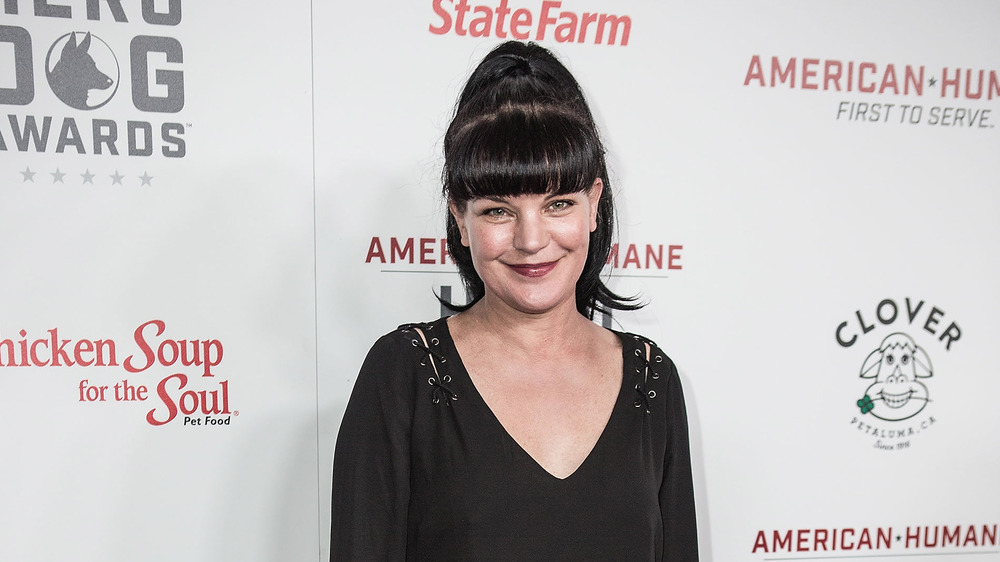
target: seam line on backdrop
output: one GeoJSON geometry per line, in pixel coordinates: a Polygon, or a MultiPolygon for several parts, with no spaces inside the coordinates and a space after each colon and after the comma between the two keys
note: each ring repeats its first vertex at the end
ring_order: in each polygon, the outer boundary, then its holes
{"type": "MultiPolygon", "coordinates": [[[[310,113],[313,222],[312,226],[313,236],[314,336],[314,385],[315,407],[314,415],[315,421],[316,478],[317,492],[323,489],[322,482],[322,469],[320,413],[318,338],[318,302],[317,201],[316,160],[315,63],[315,33],[314,2],[310,1],[309,15],[310,31],[309,41],[310,49],[310,113]]],[[[322,526],[322,494],[317,493],[316,504],[316,512],[318,533],[316,546],[317,561],[322,561],[322,548],[324,537],[322,526]]]]}

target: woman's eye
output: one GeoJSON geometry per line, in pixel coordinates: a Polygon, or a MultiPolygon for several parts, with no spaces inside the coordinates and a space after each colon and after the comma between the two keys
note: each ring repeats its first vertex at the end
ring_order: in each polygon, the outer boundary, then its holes
{"type": "Polygon", "coordinates": [[[505,213],[504,209],[498,208],[492,208],[484,211],[483,214],[488,217],[495,218],[503,217],[505,213]]]}
{"type": "Polygon", "coordinates": [[[550,207],[556,211],[560,211],[565,209],[571,206],[572,202],[564,200],[559,200],[551,203],[550,207]]]}

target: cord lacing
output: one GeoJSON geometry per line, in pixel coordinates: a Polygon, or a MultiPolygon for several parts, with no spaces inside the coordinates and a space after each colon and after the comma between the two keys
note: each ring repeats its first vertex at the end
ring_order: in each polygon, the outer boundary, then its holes
{"type": "MultiPolygon", "coordinates": [[[[431,338],[429,346],[421,328],[413,327],[421,339],[411,339],[411,344],[424,352],[427,356],[419,362],[421,366],[425,366],[429,363],[434,373],[427,380],[428,384],[432,386],[431,399],[434,404],[440,403],[444,399],[445,404],[450,406],[450,402],[458,399],[458,395],[449,385],[453,379],[448,373],[440,374],[438,365],[447,363],[447,359],[440,353],[431,348],[437,346],[441,343],[437,337],[431,338]]],[[[409,331],[404,329],[404,333],[409,331]]]]}
{"type": "Polygon", "coordinates": [[[647,390],[646,387],[650,379],[657,380],[661,376],[654,369],[653,363],[662,363],[663,357],[658,354],[650,361],[648,357],[649,350],[656,346],[651,342],[643,339],[637,336],[632,336],[645,346],[646,354],[639,349],[635,349],[635,355],[640,362],[640,366],[635,369],[638,381],[634,388],[638,394],[637,399],[633,402],[634,406],[638,408],[644,406],[646,414],[651,414],[651,408],[650,400],[655,399],[656,395],[655,390],[647,390]]]}

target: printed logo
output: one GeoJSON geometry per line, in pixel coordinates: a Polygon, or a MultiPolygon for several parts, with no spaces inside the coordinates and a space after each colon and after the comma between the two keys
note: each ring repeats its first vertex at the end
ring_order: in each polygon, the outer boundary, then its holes
{"type": "Polygon", "coordinates": [[[87,2],[85,7],[36,2],[29,7],[12,1],[0,2],[0,13],[5,14],[0,26],[0,106],[5,106],[6,119],[0,120],[0,153],[23,157],[22,163],[7,167],[15,181],[0,181],[0,188],[27,187],[58,184],[99,187],[155,187],[151,166],[186,157],[188,148],[185,133],[192,125],[179,119],[185,104],[184,55],[182,44],[171,33],[182,21],[182,1],[154,2],[145,0],[141,3],[87,2]],[[131,39],[108,35],[106,40],[89,28],[110,21],[135,31],[131,39]]]}
{"type": "Polygon", "coordinates": [[[468,0],[432,0],[431,5],[436,21],[429,24],[428,29],[432,34],[441,35],[452,34],[460,36],[510,38],[521,40],[545,41],[550,38],[559,43],[586,43],[628,46],[632,22],[630,16],[593,12],[577,12],[562,9],[563,3],[555,0],[545,0],[534,10],[522,7],[510,8],[507,0],[499,0],[495,6],[485,5],[470,5],[468,0]]]}
{"type": "Polygon", "coordinates": [[[998,544],[998,525],[995,521],[981,524],[923,525],[852,526],[835,528],[811,528],[800,526],[793,529],[761,529],[756,532],[750,554],[761,556],[763,560],[818,560],[883,557],[893,558],[900,557],[996,554],[995,548],[998,544]],[[764,555],[794,553],[796,558],[773,558],[764,555]]]}
{"type": "Polygon", "coordinates": [[[868,414],[885,421],[900,421],[908,419],[920,413],[929,402],[929,393],[926,385],[918,379],[931,377],[933,373],[929,356],[909,335],[902,333],[892,333],[883,340],[880,346],[869,354],[862,366],[860,376],[865,379],[876,379],[866,390],[865,395],[856,402],[862,414],[868,414]]]}
{"type": "Polygon", "coordinates": [[[1000,75],[998,71],[979,68],[947,67],[934,68],[923,65],[874,62],[870,60],[849,60],[796,57],[763,56],[756,54],[751,56],[742,82],[744,87],[812,91],[836,92],[840,100],[827,114],[837,121],[852,123],[878,123],[895,125],[982,130],[993,129],[995,125],[992,109],[983,104],[1000,98],[1000,75]]]}
{"type": "Polygon", "coordinates": [[[53,93],[68,106],[82,110],[92,110],[102,107],[112,99],[117,91],[120,75],[120,71],[117,59],[108,45],[98,37],[86,32],[83,38],[78,42],[77,37],[80,32],[72,32],[63,36],[52,45],[46,57],[46,76],[53,93]],[[55,52],[60,53],[53,58],[55,52]]]}
{"type": "Polygon", "coordinates": [[[166,321],[155,319],[139,324],[128,341],[111,338],[66,338],[57,327],[32,335],[24,328],[11,337],[0,336],[0,376],[8,375],[13,370],[45,368],[44,373],[51,373],[54,367],[77,373],[84,368],[88,374],[73,376],[77,392],[69,391],[66,396],[75,395],[76,402],[83,405],[114,403],[123,407],[138,405],[145,411],[144,420],[153,427],[179,422],[182,426],[228,426],[239,411],[231,408],[229,378],[222,380],[224,347],[221,340],[168,337],[166,321]]]}
{"type": "Polygon", "coordinates": [[[941,308],[907,297],[900,303],[890,298],[884,299],[876,305],[873,313],[856,310],[852,319],[841,322],[834,331],[835,339],[842,348],[851,348],[858,344],[868,351],[856,360],[861,366],[851,374],[861,395],[851,404],[852,416],[850,422],[853,428],[872,441],[875,449],[898,450],[910,447],[912,440],[935,425],[938,420],[932,406],[933,402],[928,384],[936,374],[929,351],[917,341],[932,336],[938,343],[935,353],[951,351],[953,344],[961,338],[962,330],[954,320],[942,328],[946,313],[941,308]],[[908,328],[906,332],[899,329],[904,325],[908,328]]]}

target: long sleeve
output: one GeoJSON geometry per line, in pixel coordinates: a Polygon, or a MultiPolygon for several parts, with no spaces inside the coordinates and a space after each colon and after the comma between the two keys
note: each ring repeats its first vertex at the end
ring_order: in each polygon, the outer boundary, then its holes
{"type": "Polygon", "coordinates": [[[378,340],[369,352],[357,379],[340,428],[335,449],[333,475],[331,542],[331,561],[377,560],[405,560],[406,552],[410,462],[410,428],[413,404],[410,370],[407,366],[412,354],[400,346],[401,339],[397,333],[388,335],[378,340]]]}
{"type": "Polygon", "coordinates": [[[663,560],[669,562],[685,562],[698,560],[698,546],[693,483],[692,479],[687,417],[680,380],[675,367],[671,364],[666,387],[666,418],[668,438],[664,461],[663,481],[660,490],[659,498],[664,529],[663,560]]]}

